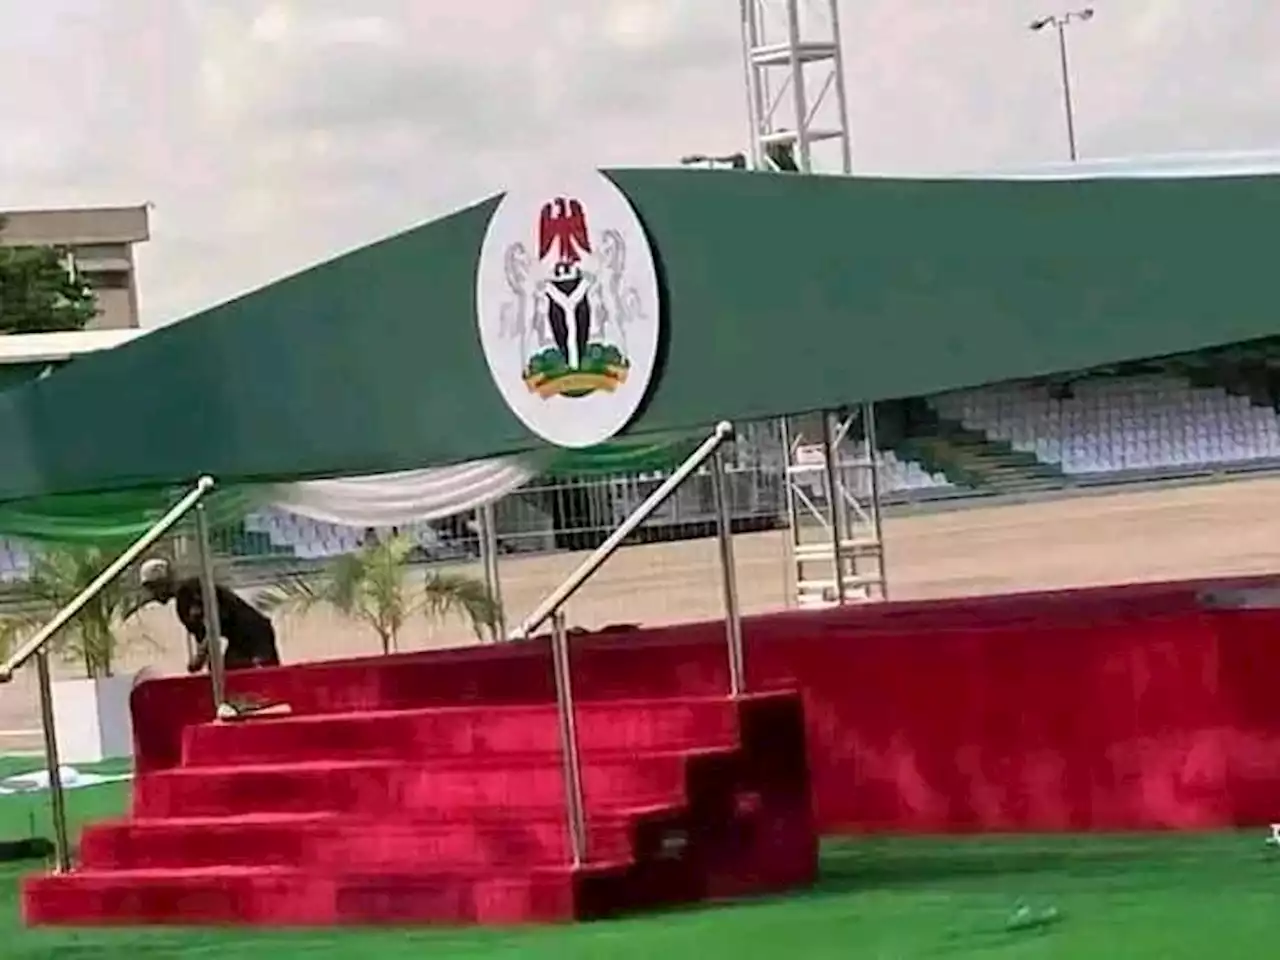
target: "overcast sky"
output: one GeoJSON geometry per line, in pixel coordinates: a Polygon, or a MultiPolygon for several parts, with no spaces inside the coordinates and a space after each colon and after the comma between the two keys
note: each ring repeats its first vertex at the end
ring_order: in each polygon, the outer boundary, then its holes
{"type": "MultiPolygon", "coordinates": [[[[421,223],[501,189],[522,169],[575,160],[599,166],[668,164],[684,153],[741,149],[746,127],[736,2],[729,0],[47,0],[0,4],[0,65],[7,94],[0,103],[2,207],[153,202],[153,239],[139,255],[145,325],[165,324],[339,252],[421,223]]],[[[1065,152],[1056,44],[1051,35],[1027,32],[1030,18],[1064,8],[1034,0],[841,0],[856,164],[877,171],[966,169],[1057,161],[1065,152]]],[[[1280,147],[1280,2],[1266,0],[1098,0],[1096,19],[1070,29],[1081,153],[1095,156],[1280,147]]]]}

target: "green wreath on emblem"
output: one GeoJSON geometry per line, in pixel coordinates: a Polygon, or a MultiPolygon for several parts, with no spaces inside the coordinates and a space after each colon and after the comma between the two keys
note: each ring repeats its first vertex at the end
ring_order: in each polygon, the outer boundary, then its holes
{"type": "Polygon", "coordinates": [[[626,381],[630,366],[629,361],[616,346],[602,342],[593,342],[588,344],[578,366],[570,368],[557,347],[546,348],[529,359],[522,375],[528,389],[544,398],[558,395],[573,398],[585,397],[599,390],[611,392],[626,381]]]}

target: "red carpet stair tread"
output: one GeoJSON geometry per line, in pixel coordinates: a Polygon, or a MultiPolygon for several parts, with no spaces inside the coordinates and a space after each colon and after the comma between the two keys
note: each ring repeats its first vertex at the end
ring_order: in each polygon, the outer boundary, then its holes
{"type": "Polygon", "coordinates": [[[504,923],[590,919],[700,900],[784,891],[813,883],[817,860],[800,697],[787,692],[734,699],[709,697],[581,703],[578,720],[589,827],[588,864],[571,867],[557,719],[553,705],[440,707],[274,717],[190,726],[183,732],[181,764],[138,776],[131,818],[87,827],[73,873],[29,878],[24,891],[25,916],[30,924],[201,924],[322,925],[388,923],[504,923]]]}

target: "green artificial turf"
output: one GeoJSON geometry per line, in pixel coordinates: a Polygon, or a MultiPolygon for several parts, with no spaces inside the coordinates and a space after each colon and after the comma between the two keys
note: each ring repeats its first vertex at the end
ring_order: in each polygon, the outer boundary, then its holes
{"type": "MultiPolygon", "coordinates": [[[[814,891],[769,901],[709,907],[612,923],[519,930],[363,930],[298,932],[174,930],[80,931],[26,930],[20,922],[17,879],[33,865],[0,865],[0,955],[7,960],[115,958],[181,960],[248,955],[251,950],[275,960],[397,960],[423,957],[540,960],[674,960],[720,956],[744,960],[822,960],[826,958],[886,960],[1006,958],[1200,960],[1257,960],[1278,954],[1280,853],[1265,845],[1262,830],[1243,833],[1195,835],[843,840],[825,846],[822,881],[814,891]],[[1056,907],[1060,922],[1038,929],[1008,932],[1005,925],[1020,901],[1034,910],[1056,907]]],[[[45,796],[0,797],[0,838],[48,832],[45,796]]],[[[66,794],[73,826],[124,810],[128,784],[87,788],[66,794]]],[[[3,763],[0,777],[38,767],[38,761],[3,763]]]]}

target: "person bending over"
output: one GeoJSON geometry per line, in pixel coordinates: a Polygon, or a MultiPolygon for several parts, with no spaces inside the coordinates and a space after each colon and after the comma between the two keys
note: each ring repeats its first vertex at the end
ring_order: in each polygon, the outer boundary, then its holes
{"type": "MultiPolygon", "coordinates": [[[[274,630],[270,619],[229,589],[219,585],[215,587],[220,629],[226,641],[223,661],[226,671],[280,665],[274,630]]],[[[188,672],[195,673],[205,668],[209,658],[201,585],[197,577],[176,579],[168,561],[158,558],[145,561],[140,568],[140,582],[147,598],[163,604],[174,600],[176,616],[195,641],[195,651],[188,664],[188,672]]]]}

